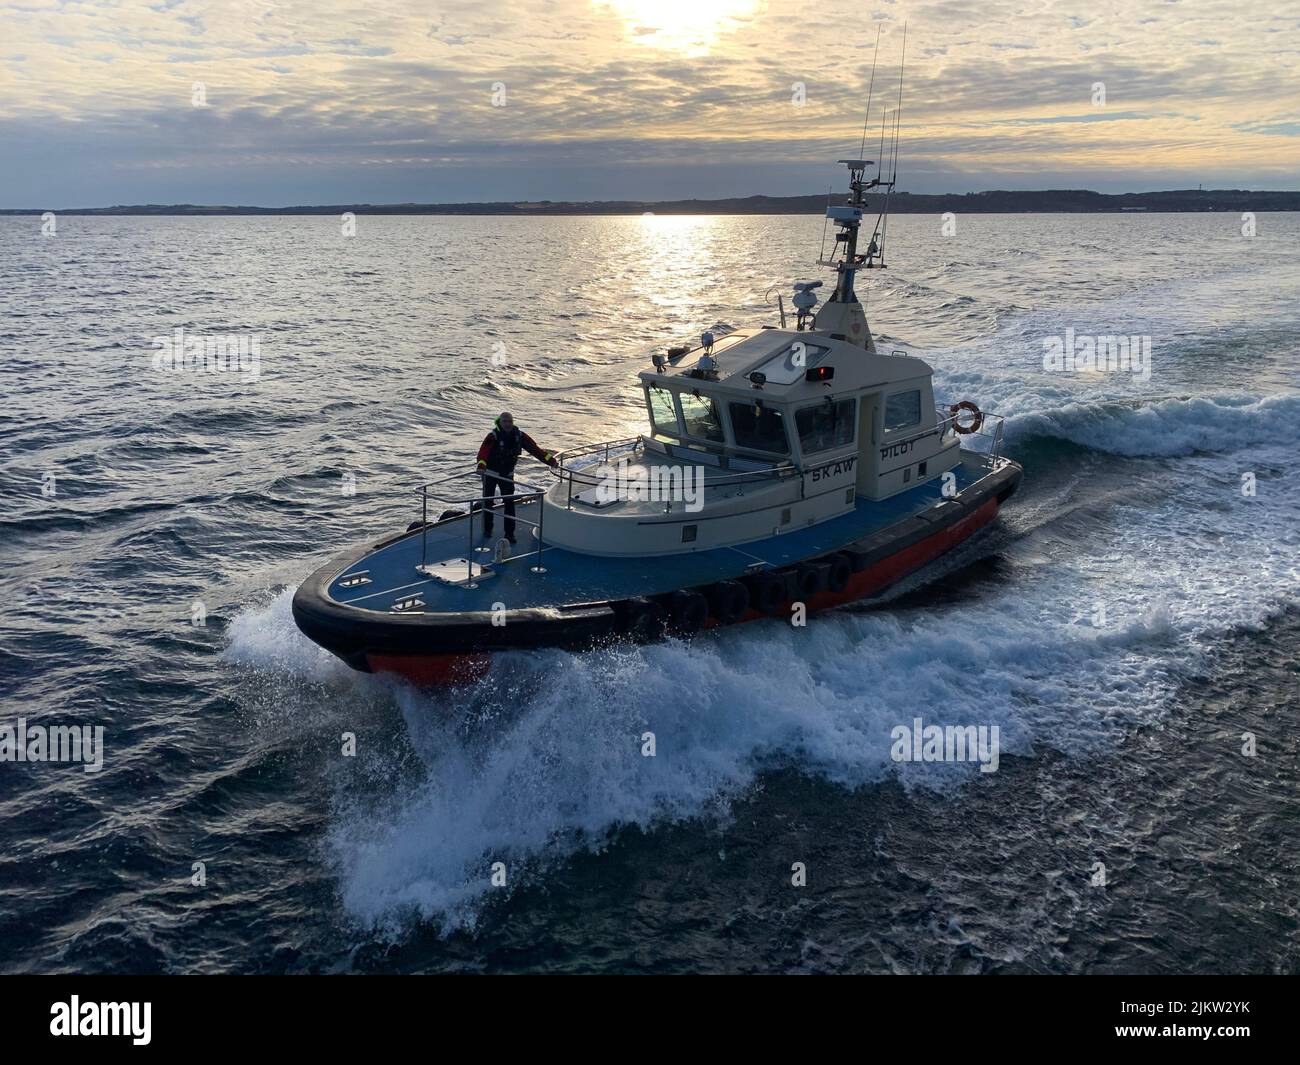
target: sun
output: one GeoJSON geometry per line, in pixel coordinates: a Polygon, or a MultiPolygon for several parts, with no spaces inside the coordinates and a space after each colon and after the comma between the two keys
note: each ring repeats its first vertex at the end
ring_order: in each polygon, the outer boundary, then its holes
{"type": "Polygon", "coordinates": [[[623,20],[628,39],[647,46],[688,55],[697,55],[707,53],[720,35],[734,31],[753,17],[762,6],[763,0],[590,0],[594,8],[608,8],[623,20]]]}

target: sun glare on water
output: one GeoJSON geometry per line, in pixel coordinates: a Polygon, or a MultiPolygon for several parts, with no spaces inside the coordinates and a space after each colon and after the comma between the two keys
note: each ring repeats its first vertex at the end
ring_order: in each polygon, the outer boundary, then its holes
{"type": "Polygon", "coordinates": [[[721,34],[731,32],[750,19],[760,8],[762,0],[592,0],[592,7],[610,9],[624,21],[627,38],[640,44],[690,55],[706,53],[721,34]]]}

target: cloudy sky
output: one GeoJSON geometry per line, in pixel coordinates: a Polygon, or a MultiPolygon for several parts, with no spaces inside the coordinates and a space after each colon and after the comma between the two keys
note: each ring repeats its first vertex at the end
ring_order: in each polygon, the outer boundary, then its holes
{"type": "Polygon", "coordinates": [[[814,193],[841,179],[833,160],[857,153],[878,27],[881,41],[868,145],[878,142],[882,106],[894,107],[903,24],[907,22],[907,70],[903,96],[900,186],[915,192],[1061,187],[1114,191],[1196,187],[1300,188],[1300,0],[917,0],[436,0],[430,4],[400,0],[0,0],[0,207],[50,208],[135,203],[285,204],[542,199],[639,199],[814,193]]]}

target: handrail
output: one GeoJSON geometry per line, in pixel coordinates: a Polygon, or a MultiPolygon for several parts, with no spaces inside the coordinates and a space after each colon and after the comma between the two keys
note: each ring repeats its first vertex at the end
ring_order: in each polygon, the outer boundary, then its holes
{"type": "MultiPolygon", "coordinates": [[[[413,490],[421,494],[421,572],[427,565],[428,505],[431,498],[445,506],[468,506],[467,523],[469,546],[467,554],[467,587],[477,587],[473,583],[473,518],[476,510],[494,510],[505,505],[505,495],[498,502],[496,493],[453,499],[430,495],[430,490],[471,477],[487,477],[516,485],[516,490],[509,498],[514,504],[541,500],[537,521],[516,515],[514,520],[535,529],[538,542],[532,573],[546,573],[542,560],[546,488],[487,470],[456,472],[418,486],[413,490]]],[[[608,464],[611,452],[630,451],[633,455],[644,446],[644,436],[582,445],[555,454],[556,464],[548,472],[567,485],[566,509],[572,509],[573,483],[597,487],[603,480],[569,464],[573,460],[601,453],[601,462],[608,464]]],[[[980,428],[972,433],[956,434],[957,417],[944,407],[935,407],[936,425],[905,436],[888,438],[891,444],[905,443],[935,435],[977,435],[992,441],[986,454],[995,462],[1000,459],[1004,435],[1005,416],[984,411],[980,428]]],[[[709,487],[717,488],[748,484],[761,479],[775,479],[804,475],[804,468],[788,461],[762,469],[744,472],[708,483],[709,487]]]]}
{"type": "Polygon", "coordinates": [[[633,451],[644,443],[644,436],[639,434],[636,436],[610,441],[586,444],[555,453],[554,457],[562,465],[565,457],[580,457],[603,449],[607,457],[610,448],[631,445],[633,451]]]}
{"type": "Polygon", "coordinates": [[[935,406],[935,413],[937,417],[935,426],[904,436],[896,437],[887,435],[888,444],[893,445],[907,443],[934,435],[963,437],[974,435],[991,440],[990,450],[986,453],[996,461],[1000,456],[1005,416],[986,411],[981,411],[981,427],[972,432],[958,433],[955,427],[959,416],[953,415],[947,408],[935,406]],[[991,430],[984,428],[991,423],[991,430]]]}
{"type": "Polygon", "coordinates": [[[889,430],[886,430],[881,439],[882,446],[885,442],[892,446],[898,444],[907,443],[935,435],[946,435],[950,433],[956,433],[951,424],[956,420],[942,408],[935,407],[935,412],[937,419],[936,424],[932,427],[903,436],[897,436],[891,435],[889,430]]]}
{"type": "MultiPolygon", "coordinates": [[[[494,471],[486,470],[458,471],[442,478],[424,483],[415,487],[414,491],[418,491],[439,486],[455,480],[471,477],[488,476],[498,480],[511,481],[517,484],[523,484],[529,493],[542,492],[543,488],[523,482],[517,478],[502,476],[494,471]]],[[[447,502],[458,502],[455,500],[447,500],[447,502]]]]}
{"type": "MultiPolygon", "coordinates": [[[[988,456],[996,461],[1000,456],[1004,433],[1005,416],[986,410],[981,410],[981,427],[971,432],[957,434],[961,436],[978,436],[991,441],[988,456]]],[[[936,407],[936,413],[940,415],[949,428],[945,431],[957,432],[952,427],[958,421],[958,416],[943,408],[936,407]]]]}
{"type": "MultiPolygon", "coordinates": [[[[584,469],[567,464],[570,460],[601,453],[601,463],[608,465],[612,451],[617,459],[620,450],[634,454],[644,445],[644,436],[639,436],[579,446],[556,454],[557,466],[550,473],[567,485],[566,509],[571,509],[574,482],[586,487],[595,487],[603,483],[604,479],[588,473],[584,469]]],[[[759,480],[784,478],[804,473],[803,468],[787,461],[764,469],[739,472],[724,478],[709,480],[707,487],[718,488],[749,484],[759,480]]]]}
{"type": "MultiPolygon", "coordinates": [[[[496,480],[523,486],[524,492],[513,492],[509,497],[512,503],[526,503],[545,495],[544,488],[501,475],[490,470],[458,471],[440,479],[423,484],[414,489],[422,498],[421,531],[421,573],[427,565],[427,543],[429,490],[468,477],[490,477],[496,480]]],[[[477,587],[473,582],[474,526],[473,518],[476,510],[495,510],[498,506],[495,493],[491,496],[484,494],[463,499],[449,499],[433,496],[435,502],[450,506],[464,505],[470,507],[467,517],[467,526],[469,545],[467,553],[467,587],[477,587]]],[[[535,521],[516,515],[513,520],[535,528],[538,542],[535,562],[530,571],[540,574],[547,571],[541,563],[543,544],[543,526],[545,509],[543,505],[539,509],[539,520],[535,521]]],[[[499,505],[504,507],[506,498],[503,494],[499,505]]]]}

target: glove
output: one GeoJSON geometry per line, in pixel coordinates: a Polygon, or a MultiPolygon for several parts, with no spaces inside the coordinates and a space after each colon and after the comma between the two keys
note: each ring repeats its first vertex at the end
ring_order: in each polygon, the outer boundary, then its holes
{"type": "Polygon", "coordinates": [[[548,465],[552,468],[558,467],[558,461],[555,457],[551,457],[548,461],[548,465]]]}
{"type": "Polygon", "coordinates": [[[482,471],[486,469],[486,461],[481,459],[477,461],[477,470],[482,471]]]}

